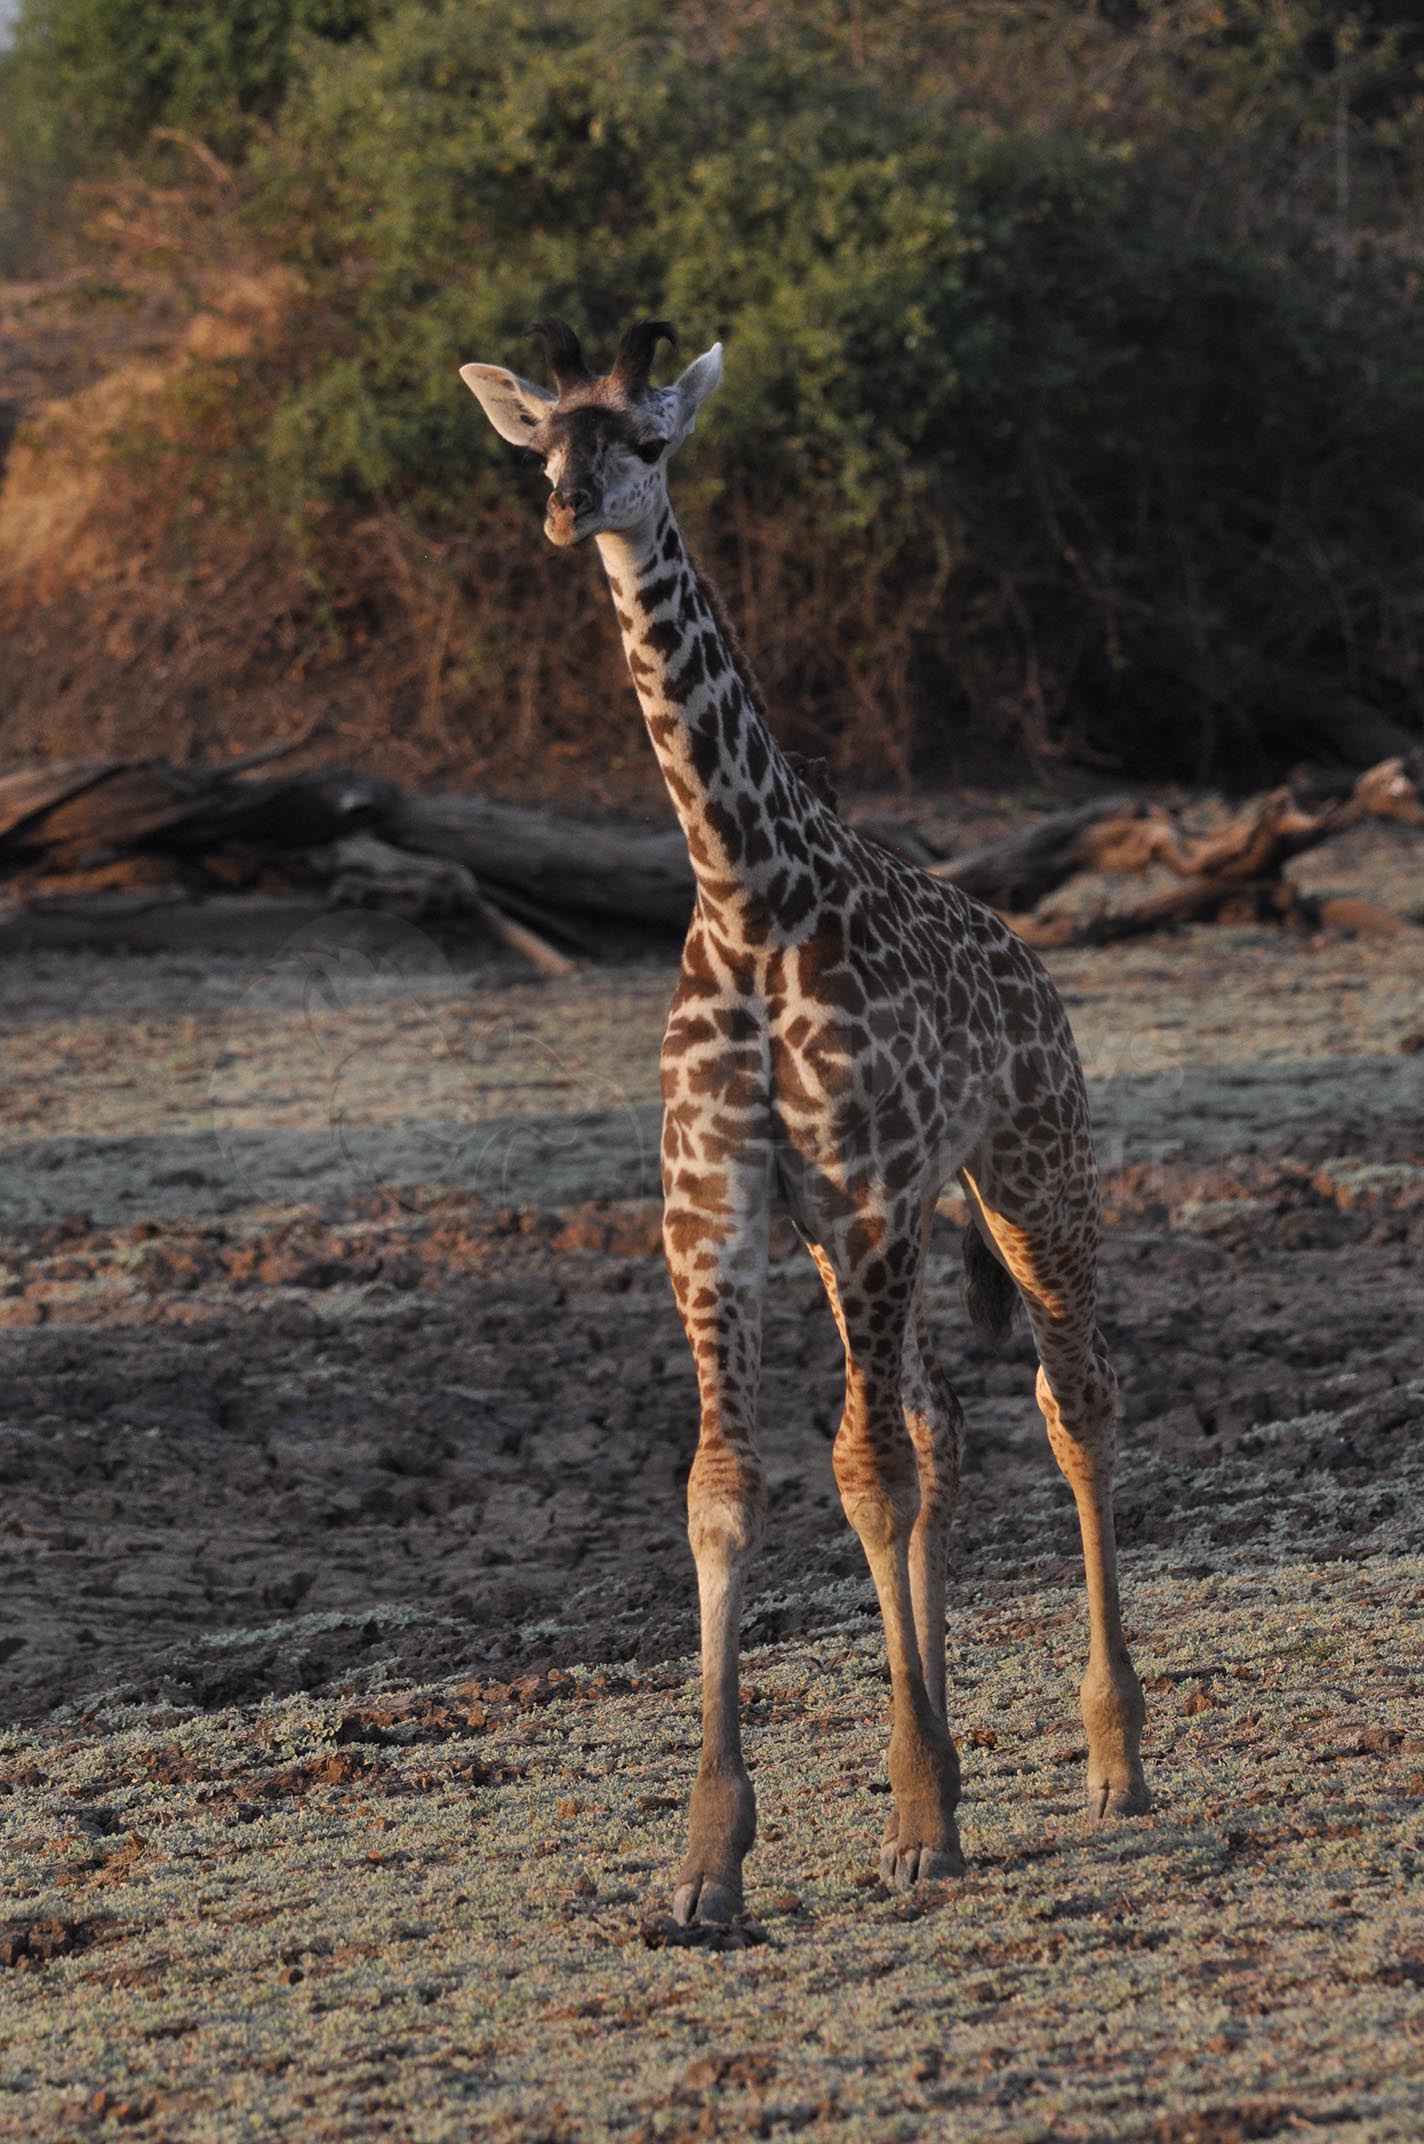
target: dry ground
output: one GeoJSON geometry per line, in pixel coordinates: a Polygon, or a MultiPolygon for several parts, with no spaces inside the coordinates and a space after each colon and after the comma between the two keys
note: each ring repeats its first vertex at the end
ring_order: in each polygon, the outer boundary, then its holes
{"type": "MultiPolygon", "coordinates": [[[[953,1709],[966,1760],[966,1883],[902,1902],[870,1875],[884,1806],[884,1690],[871,1591],[830,1481],[837,1343],[809,1266],[789,1253],[775,1271],[763,1416],[774,1509],[749,1613],[745,1700],[763,1814],[749,1897],[771,1940],[731,1954],[646,1947],[641,1922],[664,1902],[694,1745],[692,1588],[679,1503],[695,1427],[692,1382],[655,1249],[655,1051],[671,978],[664,960],[549,984],[436,947],[409,926],[338,918],[262,961],[33,957],[4,972],[0,1444],[0,2137],[520,2139],[800,2134],[852,2138],[1416,2139],[1424,2130],[1424,1567],[1420,1252],[1424,1237],[1424,960],[1415,942],[1315,944],[1232,930],[1055,961],[1089,1062],[1109,1193],[1104,1318],[1125,1389],[1120,1503],[1128,1610],[1150,1699],[1151,1819],[1091,1836],[1078,1818],[1081,1616],[1072,1507],[1044,1452],[1024,1342],[993,1356],[961,1319],[951,1227],[936,1265],[933,1319],[972,1428],[950,1610],[953,1709]]],[[[1321,877],[1417,907],[1418,843],[1377,832],[1330,851],[1321,877]]]]}

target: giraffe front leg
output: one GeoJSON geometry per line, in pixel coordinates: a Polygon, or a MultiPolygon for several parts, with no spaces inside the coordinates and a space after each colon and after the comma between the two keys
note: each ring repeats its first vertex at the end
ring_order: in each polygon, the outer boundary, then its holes
{"type": "Polygon", "coordinates": [[[745,1570],[760,1535],[765,1499],[761,1469],[753,1448],[727,1436],[704,1415],[703,1433],[688,1485],[689,1535],[697,1570],[701,1623],[702,1697],[702,1745],[699,1767],[689,1803],[689,1846],[676,1880],[673,1907],[676,1920],[726,1923],[743,1908],[742,1865],[756,1835],[755,1798],[742,1753],[739,1717],[739,1633],[745,1570]]]}
{"type": "Polygon", "coordinates": [[[767,1496],[755,1436],[768,1230],[766,1150],[753,1140],[741,1157],[713,1169],[683,1159],[701,1150],[695,1131],[670,1113],[665,1133],[665,1248],[676,1299],[694,1357],[701,1400],[700,1438],[688,1482],[688,1527],[697,1571],[701,1618],[702,1748],[690,1802],[688,1849],[676,1879],[673,1907],[676,1920],[726,1923],[743,1908],[742,1865],[755,1837],[755,1800],[742,1752],[739,1718],[740,1621],[746,1568],[762,1534],[767,1496]]]}

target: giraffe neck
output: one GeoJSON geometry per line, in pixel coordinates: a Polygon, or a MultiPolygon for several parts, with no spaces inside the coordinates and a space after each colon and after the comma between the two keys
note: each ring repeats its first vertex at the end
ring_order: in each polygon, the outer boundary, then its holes
{"type": "Polygon", "coordinates": [[[603,533],[596,539],[612,591],[626,656],[655,752],[685,836],[697,884],[699,906],[729,937],[748,945],[797,936],[815,904],[817,854],[834,848],[833,816],[786,762],[767,725],[706,584],[687,552],[669,506],[638,531],[603,533]]]}

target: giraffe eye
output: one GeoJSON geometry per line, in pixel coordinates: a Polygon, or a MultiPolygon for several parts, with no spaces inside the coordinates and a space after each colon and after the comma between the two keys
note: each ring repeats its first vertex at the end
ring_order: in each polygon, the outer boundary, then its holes
{"type": "Polygon", "coordinates": [[[657,461],[665,449],[666,440],[658,439],[635,445],[633,450],[640,460],[650,465],[657,461]]]}

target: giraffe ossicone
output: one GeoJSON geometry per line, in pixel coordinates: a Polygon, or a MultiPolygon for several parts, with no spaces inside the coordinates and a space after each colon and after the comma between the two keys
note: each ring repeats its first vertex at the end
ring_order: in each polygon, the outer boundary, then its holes
{"type": "Polygon", "coordinates": [[[1096,1819],[1150,1806],[1139,1753],[1144,1701],[1122,1631],[1111,1499],[1117,1389],[1096,1320],[1099,1188],[1081,1067],[1061,999],[1037,957],[990,910],[856,834],[773,739],[758,684],[712,589],[686,551],[667,496],[667,462],[722,377],[719,343],[661,388],[649,376],[667,322],[636,322],[607,373],[596,373],[563,323],[542,322],[553,391],[497,365],[465,365],[461,374],[501,436],[540,455],[552,486],[545,529],[558,546],[597,542],[649,735],[689,847],[697,894],[662,1050],[664,1242],[674,1293],[696,1365],[702,1414],[687,1503],[701,1608],[702,1749],[673,1909],[680,1920],[726,1921],[743,1907],[743,1862],[755,1836],[755,1799],[742,1754],[738,1701],[739,1628],[746,1569],[763,1529],[766,1495],[755,1425],[772,1204],[788,1209],[823,1279],[846,1352],[846,1395],[832,1463],[845,1510],[863,1545],[882,1611],[893,1693],[889,1769],[894,1803],[880,1870],[897,1887],[960,1873],[958,1762],[945,1711],[946,1546],[960,1479],[963,1414],[931,1347],[924,1308],[927,1239],[936,1201],[957,1178],[970,1206],[967,1304],[982,1330],[1001,1328],[1018,1293],[1040,1357],[1037,1391],[1052,1450],[1077,1502],[1086,1568],[1090,1652],[1081,1695],[1088,1745],[1088,1808],[1096,1819]]]}

